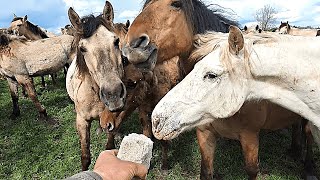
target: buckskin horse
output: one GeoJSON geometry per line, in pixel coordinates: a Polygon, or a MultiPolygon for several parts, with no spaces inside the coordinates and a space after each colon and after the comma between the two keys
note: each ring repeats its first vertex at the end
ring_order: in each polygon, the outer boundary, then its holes
{"type": "MultiPolygon", "coordinates": [[[[119,35],[115,32],[126,33],[128,27],[124,26],[116,26],[121,29],[116,30],[113,21],[114,16],[113,8],[110,2],[106,1],[102,15],[95,17],[91,15],[80,18],[76,12],[71,7],[68,12],[71,24],[76,29],[73,45],[77,50],[77,54],[76,58],[72,63],[68,71],[66,81],[67,91],[70,97],[75,102],[76,118],[76,126],[80,138],[81,150],[81,158],[82,170],[87,170],[91,162],[90,147],[90,129],[92,121],[99,118],[99,116],[105,108],[108,112],[112,119],[113,115],[110,111],[117,111],[124,107],[126,96],[126,89],[122,81],[123,75],[123,69],[121,52],[119,47],[120,41],[119,37],[124,37],[124,35],[119,35]]],[[[113,136],[108,136],[109,140],[113,136]]]]}
{"type": "MultiPolygon", "coordinates": [[[[43,29],[36,25],[35,25],[29,21],[27,15],[26,15],[23,17],[17,17],[14,13],[14,17],[8,29],[9,32],[12,32],[19,35],[24,36],[28,39],[31,40],[37,40],[42,39],[49,38],[48,34],[43,29]]],[[[41,83],[43,89],[45,86],[45,81],[44,76],[41,76],[41,83]]],[[[56,84],[55,77],[56,76],[55,74],[51,74],[53,84],[56,84]]],[[[67,63],[71,63],[70,61],[67,63]]]]}
{"type": "Polygon", "coordinates": [[[318,29],[302,29],[290,26],[287,20],[287,22],[282,22],[281,20],[281,23],[278,29],[280,34],[299,35],[297,36],[309,36],[313,37],[316,36],[320,36],[320,30],[318,29]]]}

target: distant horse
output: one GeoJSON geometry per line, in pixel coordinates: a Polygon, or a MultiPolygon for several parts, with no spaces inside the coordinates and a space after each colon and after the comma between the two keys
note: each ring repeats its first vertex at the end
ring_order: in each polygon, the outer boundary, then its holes
{"type": "Polygon", "coordinates": [[[262,29],[258,26],[260,25],[257,25],[253,27],[249,27],[249,28],[246,26],[244,26],[243,33],[247,34],[250,33],[262,33],[262,29]]]}
{"type": "Polygon", "coordinates": [[[62,68],[68,60],[71,53],[71,44],[73,40],[73,36],[63,36],[28,42],[27,39],[13,35],[3,34],[0,37],[0,73],[5,76],[9,84],[9,86],[13,103],[13,117],[20,115],[20,110],[18,104],[18,84],[22,85],[26,90],[30,98],[31,98],[40,114],[40,119],[47,118],[47,114],[45,110],[37,99],[33,82],[31,77],[54,73],[62,68]]]}
{"type": "MultiPolygon", "coordinates": [[[[28,39],[31,40],[37,40],[42,39],[49,38],[49,37],[45,31],[43,30],[38,26],[33,24],[29,21],[28,20],[27,15],[23,17],[17,17],[14,13],[14,17],[9,28],[8,29],[9,32],[12,32],[19,35],[24,36],[28,39]]],[[[41,76],[41,83],[43,88],[45,87],[45,83],[44,76],[41,76]]],[[[51,74],[52,80],[54,84],[56,83],[55,76],[54,74],[51,74]]]]}
{"type": "MultiPolygon", "coordinates": [[[[112,119],[113,115],[110,111],[116,111],[121,109],[124,105],[126,97],[126,89],[122,81],[123,74],[123,70],[121,52],[119,48],[120,41],[119,37],[125,36],[114,33],[116,32],[113,22],[114,16],[113,8],[110,2],[106,1],[102,15],[95,17],[92,15],[80,18],[78,14],[70,7],[68,13],[71,24],[76,30],[73,46],[77,48],[77,55],[75,59],[68,70],[66,81],[67,92],[75,104],[75,109],[77,114],[76,119],[76,126],[80,138],[81,150],[81,158],[82,170],[87,170],[91,162],[90,147],[90,128],[93,120],[98,118],[103,110],[107,109],[112,119]]],[[[126,33],[127,26],[118,26],[122,30],[117,30],[117,32],[126,33]]],[[[108,136],[109,139],[114,136],[108,136]]]]}
{"type": "Polygon", "coordinates": [[[288,22],[282,22],[281,20],[281,23],[278,29],[280,34],[285,34],[301,36],[314,36],[312,37],[316,36],[320,36],[320,30],[318,29],[301,29],[293,27],[290,26],[288,22]]]}
{"type": "Polygon", "coordinates": [[[64,35],[69,35],[74,36],[76,32],[76,31],[72,25],[69,24],[68,23],[65,27],[61,28],[61,34],[64,35]]]}
{"type": "MultiPolygon", "coordinates": [[[[320,67],[319,59],[320,55],[317,44],[320,44],[320,39],[314,38],[271,35],[269,37],[249,36],[246,42],[241,32],[238,28],[231,26],[229,36],[225,36],[214,33],[203,37],[206,46],[200,46],[196,56],[204,58],[196,64],[194,69],[157,104],[152,114],[152,118],[153,132],[156,138],[168,140],[176,137],[180,134],[188,129],[201,126],[196,132],[199,133],[204,125],[218,120],[227,121],[239,111],[240,115],[244,109],[249,101],[266,100],[279,105],[309,120],[310,129],[317,143],[319,144],[318,134],[319,130],[312,125],[314,124],[320,128],[320,104],[319,99],[320,75],[318,70],[320,67]]],[[[261,108],[263,104],[259,103],[255,108],[261,108]]],[[[246,113],[253,113],[252,109],[246,113]]],[[[255,117],[260,117],[259,112],[255,117]]]]}

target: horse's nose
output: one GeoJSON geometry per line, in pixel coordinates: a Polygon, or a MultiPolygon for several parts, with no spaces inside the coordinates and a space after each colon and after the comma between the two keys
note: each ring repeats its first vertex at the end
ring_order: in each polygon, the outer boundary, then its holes
{"type": "Polygon", "coordinates": [[[142,35],[138,38],[131,41],[130,46],[133,48],[144,48],[149,44],[150,40],[149,36],[145,34],[142,35]]]}

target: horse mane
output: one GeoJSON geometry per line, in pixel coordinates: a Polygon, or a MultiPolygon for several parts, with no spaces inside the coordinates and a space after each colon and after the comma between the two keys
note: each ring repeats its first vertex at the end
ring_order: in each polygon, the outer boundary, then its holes
{"type": "Polygon", "coordinates": [[[75,33],[73,42],[72,43],[71,49],[76,49],[77,53],[76,63],[77,69],[78,67],[80,77],[89,74],[89,70],[85,62],[84,56],[83,56],[78,47],[79,41],[83,38],[88,38],[93,35],[94,32],[102,25],[108,29],[110,31],[114,32],[114,28],[112,24],[108,22],[100,15],[96,17],[95,16],[91,14],[82,18],[81,19],[82,26],[83,28],[80,32],[78,31],[75,33]]]}
{"type": "Polygon", "coordinates": [[[209,31],[204,34],[199,34],[195,35],[194,40],[194,46],[195,48],[191,53],[189,57],[189,60],[196,63],[201,60],[204,56],[208,55],[208,54],[216,49],[221,41],[226,40],[227,40],[228,36],[228,34],[221,33],[219,32],[209,31]]]}
{"type": "Polygon", "coordinates": [[[27,25],[28,28],[35,34],[37,34],[41,36],[41,38],[49,38],[47,35],[39,26],[35,25],[28,21],[26,21],[27,25]]]}
{"type": "MultiPolygon", "coordinates": [[[[32,32],[37,35],[38,35],[42,36],[40,37],[44,39],[45,38],[50,38],[47,35],[39,26],[35,25],[28,21],[26,21],[27,24],[26,25],[29,29],[32,32]]],[[[23,20],[23,18],[21,17],[16,17],[11,21],[13,22],[19,20],[23,20]]]]}
{"type": "MultiPolygon", "coordinates": [[[[186,16],[187,21],[191,23],[191,26],[194,34],[202,34],[208,31],[224,32],[225,33],[229,31],[229,26],[232,25],[238,26],[238,22],[235,21],[227,18],[224,14],[228,12],[226,9],[218,5],[213,4],[207,5],[206,5],[200,0],[180,0],[182,4],[182,9],[184,12],[186,16]]],[[[143,6],[144,9],[147,5],[147,4],[154,0],[146,0],[143,6]]]]}

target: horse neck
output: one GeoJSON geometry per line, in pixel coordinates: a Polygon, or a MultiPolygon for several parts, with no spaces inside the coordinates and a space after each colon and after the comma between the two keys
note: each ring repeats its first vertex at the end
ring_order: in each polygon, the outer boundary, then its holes
{"type": "Polygon", "coordinates": [[[312,121],[320,128],[320,121],[318,121],[320,114],[320,104],[312,99],[320,99],[317,87],[320,87],[320,74],[318,70],[320,67],[320,62],[318,62],[318,57],[320,57],[320,53],[316,49],[310,50],[310,44],[318,44],[313,37],[312,41],[304,42],[301,37],[298,41],[283,43],[276,43],[256,46],[254,51],[251,56],[250,61],[250,67],[252,78],[249,78],[249,90],[247,99],[267,99],[288,109],[312,121]],[[299,47],[291,47],[292,42],[299,47]]]}
{"type": "Polygon", "coordinates": [[[24,28],[20,28],[19,31],[20,34],[25,36],[27,39],[31,40],[35,40],[44,39],[40,36],[42,35],[36,34],[28,28],[24,26],[22,27],[24,28]]]}

